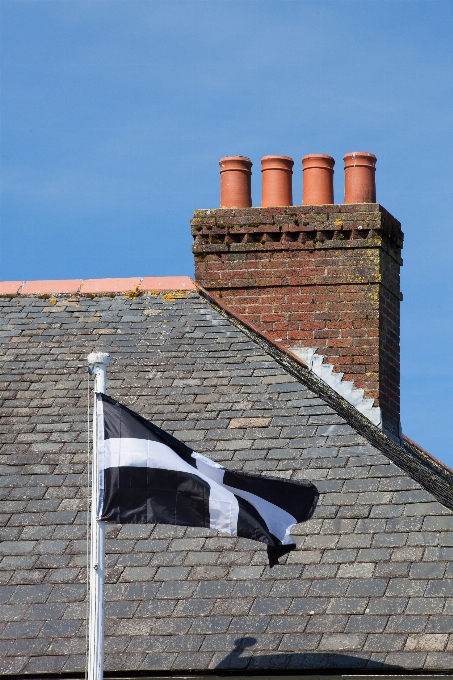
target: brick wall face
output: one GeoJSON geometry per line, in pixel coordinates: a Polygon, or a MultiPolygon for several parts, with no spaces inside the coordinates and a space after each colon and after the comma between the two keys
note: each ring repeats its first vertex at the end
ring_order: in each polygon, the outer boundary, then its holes
{"type": "Polygon", "coordinates": [[[351,380],[380,406],[385,427],[398,435],[399,413],[399,307],[401,296],[399,282],[400,255],[403,237],[399,223],[377,203],[360,205],[308,206],[268,209],[260,208],[196,211],[192,224],[196,281],[277,342],[289,348],[304,347],[316,348],[345,380],[351,380]]]}

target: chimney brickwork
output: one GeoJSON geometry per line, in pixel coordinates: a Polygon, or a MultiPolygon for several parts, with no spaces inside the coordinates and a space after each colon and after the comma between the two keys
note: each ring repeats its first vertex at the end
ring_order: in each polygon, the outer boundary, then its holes
{"type": "Polygon", "coordinates": [[[400,376],[399,353],[401,251],[403,239],[400,223],[378,204],[362,204],[230,209],[197,210],[192,221],[196,281],[278,343],[288,348],[312,348],[347,381],[354,381],[354,387],[363,389],[365,398],[373,398],[381,410],[383,429],[398,438],[400,434],[400,376]]]}

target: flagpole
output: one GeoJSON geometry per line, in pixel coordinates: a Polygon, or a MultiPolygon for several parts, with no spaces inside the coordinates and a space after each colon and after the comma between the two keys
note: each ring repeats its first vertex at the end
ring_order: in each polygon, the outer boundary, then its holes
{"type": "Polygon", "coordinates": [[[106,367],[111,362],[111,358],[108,354],[101,352],[95,352],[86,357],[90,366],[88,370],[95,377],[94,394],[92,474],[90,565],[89,580],[90,585],[89,602],[88,658],[88,680],[103,680],[104,652],[104,592],[105,570],[105,524],[98,519],[99,487],[99,481],[97,415],[97,408],[96,393],[106,393],[106,367]]]}

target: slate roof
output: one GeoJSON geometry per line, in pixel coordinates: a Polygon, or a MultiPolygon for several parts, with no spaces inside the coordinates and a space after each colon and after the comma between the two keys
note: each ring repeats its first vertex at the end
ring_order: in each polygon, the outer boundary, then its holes
{"type": "Polygon", "coordinates": [[[449,670],[453,667],[453,474],[417,448],[396,445],[298,362],[197,292],[183,293],[49,298],[14,296],[1,298],[1,385],[3,391],[1,437],[0,673],[9,674],[82,672],[85,664],[87,456],[87,392],[86,355],[94,349],[111,352],[114,362],[108,371],[108,393],[194,447],[231,468],[316,482],[322,496],[313,520],[294,529],[298,547],[281,567],[267,568],[265,546],[195,528],[108,525],[105,671],[240,669],[244,673],[261,668],[279,674],[285,669],[402,669],[449,670]]]}

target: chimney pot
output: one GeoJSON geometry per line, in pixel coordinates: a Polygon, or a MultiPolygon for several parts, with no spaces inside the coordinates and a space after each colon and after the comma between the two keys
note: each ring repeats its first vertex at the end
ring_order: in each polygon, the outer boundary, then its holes
{"type": "Polygon", "coordinates": [[[375,165],[378,160],[374,154],[366,152],[351,152],[344,155],[345,169],[345,185],[344,204],[376,203],[375,165]]]}
{"type": "Polygon", "coordinates": [[[262,172],[262,207],[292,206],[292,179],[294,160],[288,156],[269,155],[261,158],[262,172]]]}
{"type": "Polygon", "coordinates": [[[252,162],[249,158],[241,156],[230,156],[222,158],[219,162],[220,167],[221,183],[220,208],[246,208],[252,206],[251,189],[251,174],[252,162]]]}
{"type": "Polygon", "coordinates": [[[303,173],[303,205],[316,205],[333,204],[334,200],[333,177],[335,160],[331,156],[323,154],[309,154],[302,157],[303,173]]]}

